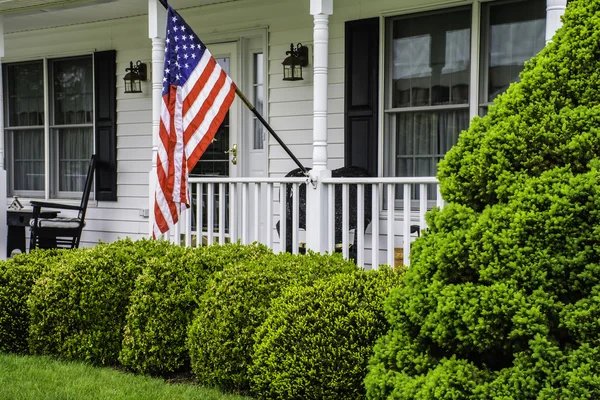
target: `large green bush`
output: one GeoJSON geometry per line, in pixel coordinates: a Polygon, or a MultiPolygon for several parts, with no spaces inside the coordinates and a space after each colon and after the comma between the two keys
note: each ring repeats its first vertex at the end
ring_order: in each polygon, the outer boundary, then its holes
{"type": "Polygon", "coordinates": [[[207,279],[213,272],[221,270],[227,265],[234,264],[238,262],[256,259],[273,253],[266,246],[257,244],[253,245],[227,244],[222,246],[216,245],[194,249],[175,246],[167,249],[165,253],[150,259],[135,283],[135,287],[132,293],[127,314],[120,360],[125,366],[142,373],[165,374],[189,367],[189,358],[186,345],[187,329],[197,305],[198,298],[204,291],[207,279]]]}
{"type": "Polygon", "coordinates": [[[377,342],[366,381],[368,399],[512,399],[516,400],[585,399],[600,398],[600,295],[600,123],[600,0],[574,0],[569,4],[564,25],[547,48],[527,66],[521,80],[500,97],[488,116],[476,120],[442,164],[440,178],[445,198],[453,203],[428,215],[429,230],[414,244],[411,265],[400,288],[392,290],[386,302],[386,315],[391,326],[389,333],[377,342]]]}
{"type": "Polygon", "coordinates": [[[164,254],[171,244],[165,241],[154,241],[145,240],[134,242],[128,239],[108,244],[101,244],[94,247],[69,252],[58,260],[54,266],[43,273],[34,286],[28,302],[31,320],[29,335],[29,345],[32,353],[56,355],[66,359],[78,359],[98,364],[111,365],[116,364],[120,350],[127,306],[135,281],[147,259],[164,254]]]}
{"type": "Polygon", "coordinates": [[[402,273],[383,267],[378,270],[339,275],[319,280],[313,285],[297,285],[285,289],[280,297],[273,301],[265,321],[256,332],[252,369],[252,390],[260,399],[362,399],[365,395],[363,381],[366,374],[367,363],[376,339],[384,334],[388,327],[383,315],[383,300],[391,288],[399,285],[402,273]]]}
{"type": "Polygon", "coordinates": [[[357,271],[355,263],[344,260],[338,255],[324,255],[314,254],[294,256],[288,253],[283,253],[231,266],[214,274],[207,284],[206,291],[200,299],[199,307],[189,330],[188,344],[190,352],[192,370],[202,383],[239,391],[247,391],[249,387],[248,369],[251,364],[251,356],[254,343],[253,336],[255,331],[265,319],[271,300],[277,297],[285,287],[297,283],[307,283],[336,273],[357,271]]]}
{"type": "Polygon", "coordinates": [[[29,311],[27,305],[27,300],[32,289],[34,283],[44,270],[50,267],[55,259],[62,256],[63,252],[55,250],[35,250],[28,254],[20,254],[7,261],[0,261],[0,352],[7,352],[26,353],[28,349],[27,338],[29,327],[29,311]]]}

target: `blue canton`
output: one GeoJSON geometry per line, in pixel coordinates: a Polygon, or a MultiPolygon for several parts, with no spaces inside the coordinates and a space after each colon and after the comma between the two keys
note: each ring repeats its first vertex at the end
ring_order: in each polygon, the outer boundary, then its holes
{"type": "Polygon", "coordinates": [[[206,49],[204,45],[196,36],[193,31],[175,10],[169,7],[168,13],[166,39],[163,87],[163,96],[169,92],[170,85],[182,86],[186,83],[190,75],[201,59],[206,49]]]}

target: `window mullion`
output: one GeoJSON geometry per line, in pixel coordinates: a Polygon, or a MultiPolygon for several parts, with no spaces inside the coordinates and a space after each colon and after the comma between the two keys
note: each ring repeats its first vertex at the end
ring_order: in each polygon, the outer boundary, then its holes
{"type": "Polygon", "coordinates": [[[50,156],[50,84],[48,63],[48,59],[44,58],[43,60],[44,106],[44,160],[45,158],[44,167],[44,198],[49,200],[50,196],[51,180],[50,173],[51,175],[50,156]]]}
{"type": "Polygon", "coordinates": [[[469,115],[470,119],[474,118],[478,114],[479,104],[479,95],[480,91],[479,82],[480,75],[479,70],[480,51],[481,47],[480,39],[481,17],[481,3],[479,0],[475,0],[472,5],[471,42],[470,80],[469,115]]]}

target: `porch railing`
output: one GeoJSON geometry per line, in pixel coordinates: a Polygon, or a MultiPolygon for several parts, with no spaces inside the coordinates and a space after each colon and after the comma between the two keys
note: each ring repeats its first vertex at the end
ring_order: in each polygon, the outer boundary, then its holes
{"type": "MultiPolygon", "coordinates": [[[[182,213],[180,222],[175,229],[173,241],[194,247],[213,244],[240,241],[245,244],[258,241],[277,251],[290,251],[295,254],[304,251],[306,239],[306,213],[311,213],[306,208],[306,190],[313,190],[306,178],[248,178],[203,177],[189,179],[192,195],[192,208],[182,213]]],[[[327,248],[329,252],[341,252],[345,258],[354,258],[358,266],[371,267],[385,263],[389,265],[409,264],[411,243],[426,226],[424,214],[435,206],[444,206],[436,178],[423,177],[419,178],[331,178],[323,180],[328,196],[327,217],[328,221],[327,248]]]]}

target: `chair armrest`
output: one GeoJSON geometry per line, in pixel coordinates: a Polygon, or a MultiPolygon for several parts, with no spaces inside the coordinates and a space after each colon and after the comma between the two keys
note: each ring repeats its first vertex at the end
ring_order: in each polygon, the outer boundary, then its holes
{"type": "Polygon", "coordinates": [[[60,209],[71,210],[77,210],[77,211],[81,210],[81,207],[77,205],[73,205],[54,203],[49,202],[31,201],[30,204],[35,208],[43,208],[41,207],[48,208],[60,209]]]}

